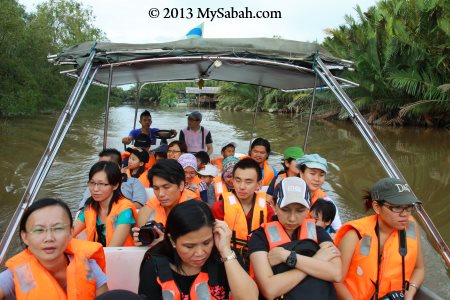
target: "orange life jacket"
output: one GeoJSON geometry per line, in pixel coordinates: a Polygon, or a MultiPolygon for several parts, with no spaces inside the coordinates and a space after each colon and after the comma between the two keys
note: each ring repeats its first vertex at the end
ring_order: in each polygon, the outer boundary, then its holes
{"type": "MultiPolygon", "coordinates": [[[[155,196],[146,202],[146,206],[150,207],[152,210],[152,212],[149,220],[154,220],[159,223],[161,223],[165,226],[166,225],[167,215],[164,208],[160,203],[156,196],[155,196]]],[[[184,189],[179,199],[178,203],[181,203],[192,199],[199,200],[199,199],[195,193],[187,189],[184,189]]]]}
{"type": "MultiPolygon", "coordinates": [[[[181,294],[175,281],[167,258],[163,257],[154,257],[156,268],[158,273],[157,282],[161,286],[162,292],[162,300],[181,300],[181,294]]],[[[199,300],[208,299],[213,300],[217,299],[211,294],[209,286],[209,274],[202,269],[202,271],[198,274],[190,288],[189,299],[192,300],[199,300]]],[[[212,274],[212,276],[217,276],[217,274],[212,274]]]]}
{"type": "Polygon", "coordinates": [[[229,192],[229,191],[226,184],[222,180],[221,174],[213,179],[214,185],[214,189],[216,200],[217,201],[219,201],[220,196],[224,193],[229,192]]]}
{"type": "MultiPolygon", "coordinates": [[[[131,201],[127,198],[121,197],[117,202],[112,205],[111,210],[107,216],[105,222],[106,242],[106,246],[108,246],[114,233],[118,216],[120,213],[126,209],[132,209],[133,218],[137,221],[137,212],[135,207],[131,201]]],[[[98,239],[96,228],[97,220],[97,214],[91,205],[90,205],[84,209],[85,220],[87,240],[92,241],[97,241],[98,239]]],[[[124,242],[123,246],[134,246],[134,242],[131,234],[129,234],[124,242]]]]}
{"type": "Polygon", "coordinates": [[[105,255],[101,244],[82,240],[72,239],[68,244],[65,253],[73,257],[66,269],[67,285],[67,294],[56,280],[41,264],[31,252],[27,248],[7,261],[6,266],[12,271],[14,276],[15,292],[16,299],[20,300],[25,299],[73,300],[86,299],[94,299],[96,296],[96,281],[89,263],[89,259],[95,259],[100,268],[105,272],[105,255]]]}
{"type": "Polygon", "coordinates": [[[236,234],[237,248],[241,248],[247,245],[248,241],[248,237],[251,232],[259,228],[262,224],[267,222],[266,192],[260,192],[256,193],[256,197],[253,209],[251,228],[248,228],[247,223],[246,215],[240,202],[232,192],[222,193],[224,206],[224,220],[227,224],[236,234]]]}
{"type": "Polygon", "coordinates": [[[219,157],[211,160],[211,164],[215,165],[218,169],[220,171],[222,171],[223,166],[223,162],[224,158],[223,157],[219,157]]]}
{"type": "MultiPolygon", "coordinates": [[[[138,179],[144,186],[144,188],[150,188],[150,183],[148,179],[148,169],[146,169],[138,178],[138,179]]],[[[126,173],[128,177],[132,177],[129,169],[127,169],[126,173]]]]}
{"type": "MultiPolygon", "coordinates": [[[[274,248],[288,243],[292,241],[291,239],[285,231],[282,225],[278,221],[274,221],[261,225],[264,229],[265,234],[267,238],[270,250],[274,248]]],[[[303,240],[308,239],[318,243],[316,225],[314,219],[307,219],[305,218],[298,232],[297,240],[303,240]]]]}
{"type": "MultiPolygon", "coordinates": [[[[342,239],[349,230],[356,230],[361,238],[356,247],[346,276],[343,282],[355,300],[371,299],[375,292],[375,283],[377,282],[378,262],[377,256],[378,252],[378,240],[375,228],[377,220],[377,216],[373,215],[346,223],[339,229],[335,237],[334,242],[338,245],[342,239]]],[[[402,291],[402,261],[399,251],[399,245],[398,232],[396,229],[388,238],[385,243],[381,253],[382,257],[379,273],[379,289],[378,298],[392,291],[402,291]]],[[[407,254],[405,257],[405,280],[409,280],[411,276],[416,264],[418,248],[417,231],[417,226],[411,216],[406,232],[407,242],[407,254]]]]}

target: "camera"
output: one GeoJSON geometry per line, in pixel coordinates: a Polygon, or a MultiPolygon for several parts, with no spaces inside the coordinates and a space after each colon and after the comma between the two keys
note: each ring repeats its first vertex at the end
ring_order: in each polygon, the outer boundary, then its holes
{"type": "Polygon", "coordinates": [[[402,300],[404,299],[404,295],[402,291],[392,291],[380,298],[378,299],[381,300],[402,300]]]}
{"type": "Polygon", "coordinates": [[[159,237],[159,234],[155,231],[155,227],[164,232],[164,227],[162,223],[155,222],[154,220],[148,222],[140,228],[139,234],[138,236],[139,240],[143,245],[147,245],[152,243],[155,239],[159,237]]]}

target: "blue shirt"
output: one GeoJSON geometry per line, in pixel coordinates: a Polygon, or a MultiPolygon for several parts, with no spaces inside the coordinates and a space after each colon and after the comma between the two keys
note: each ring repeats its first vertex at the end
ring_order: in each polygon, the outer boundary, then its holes
{"type": "MultiPolygon", "coordinates": [[[[156,139],[157,139],[154,133],[160,129],[157,128],[150,128],[150,131],[148,135],[151,141],[151,145],[156,145],[156,139]]],[[[133,139],[136,139],[137,136],[141,134],[142,134],[142,128],[138,128],[140,129],[135,129],[130,131],[129,136],[133,137],[133,139]]]]}

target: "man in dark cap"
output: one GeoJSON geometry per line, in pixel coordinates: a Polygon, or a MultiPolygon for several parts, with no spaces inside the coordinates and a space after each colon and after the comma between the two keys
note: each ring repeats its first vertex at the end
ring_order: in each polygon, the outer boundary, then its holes
{"type": "Polygon", "coordinates": [[[188,126],[180,131],[179,140],[186,143],[188,152],[195,153],[201,151],[206,151],[210,156],[213,151],[213,142],[211,132],[207,129],[200,125],[202,118],[202,114],[198,111],[194,111],[186,115],[188,118],[188,126]]]}

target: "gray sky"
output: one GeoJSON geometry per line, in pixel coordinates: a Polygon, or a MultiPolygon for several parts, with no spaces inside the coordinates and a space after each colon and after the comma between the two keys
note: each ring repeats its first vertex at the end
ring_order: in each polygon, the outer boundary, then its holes
{"type": "MultiPolygon", "coordinates": [[[[114,42],[137,43],[173,41],[185,38],[185,34],[191,29],[204,21],[204,37],[210,38],[231,37],[264,37],[281,36],[282,38],[303,41],[314,41],[323,42],[325,28],[335,28],[344,23],[344,15],[348,14],[356,16],[355,8],[358,3],[363,11],[375,4],[376,0],[284,0],[272,1],[250,0],[204,1],[196,0],[192,1],[170,0],[161,1],[127,0],[82,0],[83,5],[91,7],[96,18],[95,25],[106,33],[108,39],[114,42]],[[203,13],[208,9],[212,11],[223,8],[222,12],[229,11],[233,8],[237,11],[245,11],[245,6],[254,14],[258,11],[279,11],[282,18],[252,19],[236,18],[232,19],[218,18],[212,19],[211,13],[208,18],[198,14],[203,13]],[[149,9],[157,9],[160,17],[150,18],[149,9]],[[175,18],[163,18],[170,11],[175,18]],[[185,18],[180,17],[183,12],[185,18]],[[193,13],[191,18],[189,12],[193,13]],[[174,16],[178,12],[178,17],[174,16]]],[[[46,2],[41,0],[19,0],[20,4],[24,5],[27,11],[34,11],[38,3],[46,2]]]]}

